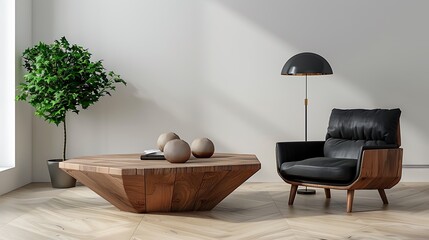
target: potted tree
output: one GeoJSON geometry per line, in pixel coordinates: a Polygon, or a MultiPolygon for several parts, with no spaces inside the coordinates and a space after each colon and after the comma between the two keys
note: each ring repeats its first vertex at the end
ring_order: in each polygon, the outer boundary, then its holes
{"type": "Polygon", "coordinates": [[[62,124],[64,133],[63,155],[61,159],[56,159],[48,160],[48,165],[52,186],[56,188],[72,187],[75,186],[76,180],[67,174],[58,167],[60,161],[66,161],[67,132],[66,125],[66,116],[70,111],[78,114],[81,109],[85,109],[99,100],[100,96],[111,95],[111,91],[115,91],[115,84],[120,83],[126,85],[126,82],[118,75],[112,71],[106,72],[101,60],[97,61],[91,61],[91,53],[87,52],[89,50],[75,44],[70,44],[64,36],[50,45],[41,42],[35,46],[27,49],[23,53],[23,65],[28,72],[24,77],[24,82],[19,85],[16,99],[29,102],[35,109],[35,115],[40,117],[50,123],[58,125],[62,124]]]}

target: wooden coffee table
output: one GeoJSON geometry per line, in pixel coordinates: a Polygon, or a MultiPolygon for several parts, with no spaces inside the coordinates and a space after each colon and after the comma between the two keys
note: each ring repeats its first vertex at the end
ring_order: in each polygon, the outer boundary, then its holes
{"type": "Polygon", "coordinates": [[[121,210],[140,213],[147,212],[198,211],[203,210],[210,210],[261,168],[260,163],[255,155],[245,154],[224,154],[218,153],[207,159],[202,158],[198,159],[192,158],[187,163],[173,164],[163,160],[140,160],[140,154],[103,155],[77,158],[68,160],[59,164],[62,169],[115,206],[121,210]]]}

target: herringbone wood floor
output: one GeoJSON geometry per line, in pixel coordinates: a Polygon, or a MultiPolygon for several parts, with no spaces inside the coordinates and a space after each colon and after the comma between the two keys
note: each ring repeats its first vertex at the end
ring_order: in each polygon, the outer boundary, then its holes
{"type": "Polygon", "coordinates": [[[136,214],[119,211],[103,199],[84,186],[68,189],[52,189],[47,183],[29,185],[0,197],[0,238],[9,240],[18,239],[28,240],[47,239],[105,239],[126,240],[153,239],[161,240],[168,239],[429,239],[429,183],[401,183],[392,189],[386,191],[390,202],[389,206],[383,206],[377,191],[356,191],[353,211],[350,215],[345,212],[346,204],[346,192],[333,190],[331,200],[326,200],[322,188],[313,196],[297,195],[294,205],[290,208],[287,204],[289,185],[282,183],[245,183],[224,200],[212,211],[162,214],[136,214]]]}

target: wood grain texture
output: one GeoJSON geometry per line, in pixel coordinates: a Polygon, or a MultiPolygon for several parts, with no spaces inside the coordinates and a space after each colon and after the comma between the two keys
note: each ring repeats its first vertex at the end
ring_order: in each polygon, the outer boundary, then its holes
{"type": "Polygon", "coordinates": [[[216,185],[217,185],[222,181],[224,181],[224,177],[228,174],[228,171],[221,171],[217,172],[209,172],[205,173],[199,188],[195,199],[195,203],[194,208],[197,209],[202,209],[204,206],[206,201],[208,201],[209,194],[213,191],[214,191],[216,185]]]}
{"type": "Polygon", "coordinates": [[[176,177],[172,200],[171,211],[186,211],[193,210],[195,202],[196,196],[200,187],[204,174],[203,172],[191,173],[184,173],[176,172],[176,177]]]}
{"type": "Polygon", "coordinates": [[[145,198],[144,177],[136,175],[132,176],[119,176],[90,172],[84,172],[76,170],[67,170],[65,171],[105,199],[122,211],[135,212],[140,212],[146,209],[145,202],[145,198]]]}
{"type": "Polygon", "coordinates": [[[207,192],[204,194],[199,193],[194,210],[203,210],[201,211],[211,210],[227,196],[231,193],[251,176],[259,170],[253,169],[247,169],[242,171],[228,171],[225,176],[212,187],[210,192],[207,192]]]}
{"type": "Polygon", "coordinates": [[[400,181],[402,173],[402,162],[403,148],[398,148],[396,149],[384,149],[364,150],[362,155],[361,166],[360,174],[358,179],[349,187],[355,189],[388,189],[394,186],[400,181]]]}
{"type": "Polygon", "coordinates": [[[140,154],[124,154],[120,155],[108,155],[84,157],[69,160],[60,164],[61,168],[121,210],[132,212],[160,212],[206,210],[210,210],[250,177],[260,169],[261,165],[255,155],[243,154],[216,154],[210,158],[192,159],[183,164],[173,164],[163,160],[140,160],[140,154]]]}
{"type": "Polygon", "coordinates": [[[159,174],[153,173],[156,171],[151,171],[152,173],[145,174],[146,210],[147,211],[155,212],[170,211],[172,202],[173,193],[175,180],[175,173],[159,174]]]}
{"type": "Polygon", "coordinates": [[[185,240],[252,240],[302,240],[306,239],[315,240],[319,239],[340,240],[369,240],[428,239],[429,225],[429,186],[428,182],[416,183],[406,183],[402,182],[385,192],[390,195],[390,201],[395,203],[388,206],[383,206],[377,191],[361,191],[354,194],[353,214],[346,214],[346,191],[331,190],[333,201],[326,201],[323,189],[316,189],[317,195],[297,195],[295,206],[288,206],[285,201],[289,194],[289,186],[281,182],[261,183],[252,182],[243,184],[239,187],[211,211],[198,211],[162,214],[136,214],[120,211],[85,186],[65,189],[53,189],[49,183],[32,183],[0,197],[0,239],[11,240],[38,240],[57,239],[80,240],[92,239],[137,240],[172,240],[176,239],[185,240]]]}

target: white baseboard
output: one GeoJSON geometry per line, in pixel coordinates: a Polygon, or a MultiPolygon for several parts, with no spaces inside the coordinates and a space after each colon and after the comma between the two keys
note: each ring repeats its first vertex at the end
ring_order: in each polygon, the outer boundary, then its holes
{"type": "Polygon", "coordinates": [[[403,168],[402,171],[402,175],[401,182],[429,182],[429,166],[428,168],[424,167],[419,167],[421,168],[403,168]]]}

